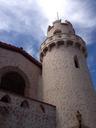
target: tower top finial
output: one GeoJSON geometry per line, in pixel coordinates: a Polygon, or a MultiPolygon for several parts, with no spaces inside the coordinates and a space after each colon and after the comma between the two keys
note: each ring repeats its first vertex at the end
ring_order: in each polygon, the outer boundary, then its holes
{"type": "Polygon", "coordinates": [[[57,11],[57,20],[59,20],[59,15],[57,11]]]}

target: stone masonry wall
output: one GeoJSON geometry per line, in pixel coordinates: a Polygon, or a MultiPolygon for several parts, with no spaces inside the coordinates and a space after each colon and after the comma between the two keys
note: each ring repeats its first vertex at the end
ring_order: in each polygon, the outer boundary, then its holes
{"type": "Polygon", "coordinates": [[[34,100],[33,100],[26,98],[15,95],[13,95],[7,92],[0,91],[0,128],[55,128],[56,126],[55,118],[55,113],[56,109],[55,106],[49,105],[49,104],[34,100]],[[6,98],[3,97],[5,96],[6,98]],[[9,99],[6,99],[7,98],[9,99]]]}

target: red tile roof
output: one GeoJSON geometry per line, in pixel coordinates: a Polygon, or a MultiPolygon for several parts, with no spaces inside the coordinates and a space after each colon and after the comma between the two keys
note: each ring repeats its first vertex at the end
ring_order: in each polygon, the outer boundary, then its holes
{"type": "Polygon", "coordinates": [[[0,47],[5,49],[9,50],[20,53],[21,54],[25,57],[30,61],[35,64],[39,67],[42,68],[42,67],[41,63],[34,58],[25,51],[24,51],[22,47],[20,48],[17,47],[10,44],[6,44],[6,43],[0,41],[0,47]]]}

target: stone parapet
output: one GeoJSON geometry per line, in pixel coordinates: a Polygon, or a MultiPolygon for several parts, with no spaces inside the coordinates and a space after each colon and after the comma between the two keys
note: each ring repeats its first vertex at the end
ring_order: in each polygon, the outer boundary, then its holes
{"type": "Polygon", "coordinates": [[[47,38],[41,45],[40,52],[41,52],[40,57],[41,63],[44,55],[45,56],[48,50],[49,52],[55,45],[57,47],[61,45],[65,45],[66,47],[73,46],[79,49],[80,50],[81,50],[85,57],[87,56],[87,52],[85,43],[82,38],[78,36],[73,34],[73,36],[71,33],[71,35],[63,33],[61,34],[57,34],[53,36],[47,38]]]}

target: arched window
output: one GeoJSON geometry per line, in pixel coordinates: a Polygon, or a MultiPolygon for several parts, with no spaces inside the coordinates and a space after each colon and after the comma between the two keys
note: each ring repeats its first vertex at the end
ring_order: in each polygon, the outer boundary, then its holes
{"type": "Polygon", "coordinates": [[[12,72],[8,72],[4,74],[1,78],[0,90],[1,89],[6,90],[17,94],[24,95],[25,83],[25,82],[22,76],[18,73],[14,71],[10,71],[12,72]]]}
{"type": "Polygon", "coordinates": [[[79,66],[79,62],[77,56],[74,56],[74,64],[76,68],[77,68],[81,67],[79,66]]]}
{"type": "Polygon", "coordinates": [[[29,104],[28,101],[24,100],[21,104],[21,107],[25,108],[29,108],[29,104]]]}
{"type": "Polygon", "coordinates": [[[11,98],[7,95],[6,95],[4,96],[0,99],[0,101],[7,103],[10,103],[11,102],[11,98]]]}

